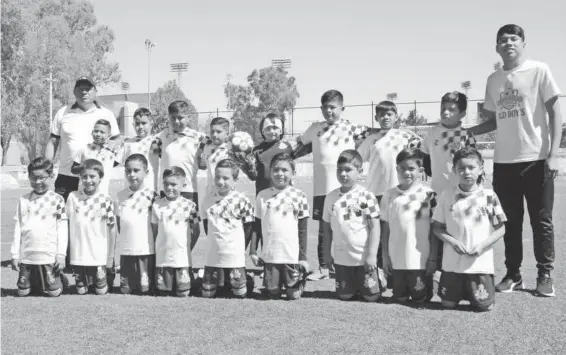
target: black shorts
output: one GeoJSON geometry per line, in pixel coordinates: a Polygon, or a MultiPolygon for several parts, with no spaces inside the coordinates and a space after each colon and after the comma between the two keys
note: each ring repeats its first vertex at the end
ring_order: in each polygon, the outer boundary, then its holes
{"type": "MultiPolygon", "coordinates": [[[[180,194],[181,196],[194,202],[198,209],[199,202],[198,201],[198,193],[196,192],[181,192],[180,194]]],[[[164,191],[160,191],[160,197],[163,198],[165,197],[165,193],[164,191]]]]}
{"type": "Polygon", "coordinates": [[[193,275],[192,268],[188,267],[177,268],[171,267],[156,267],[156,287],[159,291],[168,292],[175,291],[177,295],[186,294],[190,291],[194,276],[193,275]]]}
{"type": "Polygon", "coordinates": [[[346,266],[335,264],[336,293],[341,298],[351,298],[358,292],[365,296],[371,296],[380,295],[380,281],[376,270],[369,273],[365,270],[364,266],[346,266]]]}
{"type": "Polygon", "coordinates": [[[120,288],[122,293],[127,294],[135,290],[143,293],[148,292],[152,289],[152,282],[155,271],[155,254],[149,255],[121,255],[120,260],[120,288]]]}
{"type": "Polygon", "coordinates": [[[236,296],[242,297],[247,295],[247,284],[248,282],[245,267],[235,268],[222,268],[205,266],[202,284],[203,297],[214,297],[217,293],[218,290],[227,291],[231,291],[236,296]]]}
{"type": "Polygon", "coordinates": [[[62,196],[66,202],[69,195],[72,191],[77,191],[79,186],[79,177],[58,174],[54,184],[55,192],[62,196]]]}
{"type": "Polygon", "coordinates": [[[312,218],[313,216],[313,220],[320,221],[322,220],[322,217],[324,209],[324,205],[326,197],[326,195],[323,195],[319,196],[314,196],[313,199],[313,205],[312,209],[313,213],[312,218]]]}
{"type": "Polygon", "coordinates": [[[21,290],[28,290],[32,288],[32,286],[37,286],[39,292],[55,291],[63,287],[59,273],[53,272],[53,264],[34,265],[21,263],[20,268],[19,275],[17,283],[17,287],[21,290]]]}
{"type": "Polygon", "coordinates": [[[495,286],[493,274],[468,274],[448,272],[443,272],[439,284],[439,296],[444,301],[457,303],[463,300],[468,300],[472,306],[488,307],[494,303],[495,295],[495,286]]]}
{"type": "Polygon", "coordinates": [[[107,273],[106,266],[74,266],[75,280],[77,289],[83,288],[87,288],[90,286],[94,286],[96,289],[101,290],[108,287],[107,278],[107,273]]]}
{"type": "Polygon", "coordinates": [[[393,270],[393,282],[392,289],[394,298],[410,298],[414,300],[425,300],[427,296],[427,286],[429,287],[432,285],[427,285],[427,281],[426,270],[393,270]]]}
{"type": "Polygon", "coordinates": [[[287,289],[295,288],[299,288],[306,276],[299,264],[280,264],[266,263],[264,266],[264,275],[265,285],[268,292],[279,292],[283,286],[287,289]]]}

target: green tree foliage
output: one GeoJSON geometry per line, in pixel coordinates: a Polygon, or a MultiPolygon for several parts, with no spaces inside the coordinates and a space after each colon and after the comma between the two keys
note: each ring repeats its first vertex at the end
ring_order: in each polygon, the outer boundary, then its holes
{"type": "Polygon", "coordinates": [[[47,80],[50,70],[53,72],[53,111],[57,110],[64,104],[73,104],[74,98],[72,91],[76,78],[80,76],[90,76],[96,81],[98,86],[119,81],[119,64],[108,61],[107,55],[113,51],[114,33],[106,26],[98,25],[92,4],[87,1],[61,0],[3,0],[2,5],[3,15],[1,19],[2,39],[2,147],[7,147],[14,133],[27,149],[28,161],[42,154],[49,135],[49,84],[47,80]]]}
{"type": "Polygon", "coordinates": [[[427,121],[427,120],[423,115],[419,115],[415,110],[410,110],[408,115],[405,117],[401,114],[396,121],[395,121],[393,126],[396,128],[405,127],[418,126],[422,125],[426,125],[427,121]]]}
{"type": "Polygon", "coordinates": [[[259,122],[268,112],[278,112],[283,116],[284,112],[289,111],[294,107],[299,96],[296,84],[296,79],[288,74],[285,69],[278,67],[267,67],[257,70],[253,70],[247,79],[248,85],[241,85],[227,84],[224,89],[224,93],[229,100],[227,107],[234,110],[233,121],[235,130],[244,131],[248,132],[254,139],[257,142],[262,139],[259,130],[259,122]]]}
{"type": "Polygon", "coordinates": [[[190,100],[189,100],[178,86],[175,80],[171,80],[166,82],[163,86],[157,89],[156,92],[151,95],[151,110],[154,118],[153,133],[157,133],[169,126],[168,113],[168,108],[169,104],[176,100],[182,100],[187,102],[192,113],[190,116],[189,127],[194,129],[198,129],[198,115],[196,109],[190,100]]]}

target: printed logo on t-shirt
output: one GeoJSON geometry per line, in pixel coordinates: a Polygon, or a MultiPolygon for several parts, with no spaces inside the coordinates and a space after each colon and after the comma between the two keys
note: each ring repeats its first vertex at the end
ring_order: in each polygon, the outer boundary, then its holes
{"type": "Polygon", "coordinates": [[[489,296],[489,294],[485,288],[486,287],[482,284],[480,284],[479,283],[478,288],[474,294],[474,297],[479,301],[487,299],[489,296]]]}
{"type": "Polygon", "coordinates": [[[498,107],[499,105],[500,110],[498,114],[498,119],[503,119],[517,117],[525,115],[525,109],[520,104],[524,101],[523,97],[519,95],[519,91],[513,88],[509,88],[500,94],[500,98],[497,102],[498,107]]]}

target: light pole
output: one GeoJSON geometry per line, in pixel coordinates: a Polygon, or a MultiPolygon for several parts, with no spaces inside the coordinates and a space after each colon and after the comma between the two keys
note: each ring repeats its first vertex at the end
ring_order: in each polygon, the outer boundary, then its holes
{"type": "MultiPolygon", "coordinates": [[[[285,70],[291,68],[292,62],[290,58],[285,58],[283,59],[273,59],[272,62],[272,67],[281,68],[285,70]]],[[[292,113],[291,118],[291,134],[293,134],[294,130],[294,117],[293,110],[294,112],[294,107],[291,108],[292,113]]]]}
{"type": "Polygon", "coordinates": [[[148,101],[148,111],[151,107],[150,100],[150,74],[151,56],[151,52],[152,48],[156,46],[156,43],[152,42],[148,39],[145,40],[146,49],[148,53],[148,87],[147,91],[148,101]]]}
{"type": "Polygon", "coordinates": [[[392,93],[388,93],[386,96],[387,100],[391,101],[395,101],[397,98],[397,96],[398,94],[394,92],[392,93]]]}
{"type": "Polygon", "coordinates": [[[181,87],[181,81],[182,73],[187,71],[188,67],[188,63],[174,63],[170,64],[170,71],[173,72],[177,73],[177,85],[180,89],[181,87]]]}
{"type": "Polygon", "coordinates": [[[461,87],[464,91],[467,98],[468,97],[468,93],[471,88],[471,81],[465,81],[461,83],[461,87]]]}
{"type": "Polygon", "coordinates": [[[53,71],[51,66],[49,69],[49,77],[44,79],[49,82],[49,112],[50,122],[52,121],[53,117],[52,118],[53,112],[53,80],[54,82],[53,75],[53,71]]]}
{"type": "Polygon", "coordinates": [[[230,73],[228,73],[226,77],[227,77],[228,93],[228,110],[231,110],[232,105],[231,104],[231,80],[233,77],[234,76],[230,73]]]}

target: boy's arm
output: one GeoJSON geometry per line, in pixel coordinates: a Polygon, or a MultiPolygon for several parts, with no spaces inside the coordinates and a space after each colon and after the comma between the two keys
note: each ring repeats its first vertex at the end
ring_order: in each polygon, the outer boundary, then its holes
{"type": "Polygon", "coordinates": [[[429,234],[429,255],[427,261],[427,274],[432,275],[436,270],[436,268],[438,261],[436,260],[438,255],[439,242],[437,237],[434,234],[431,226],[429,234]]]}
{"type": "Polygon", "coordinates": [[[20,209],[20,205],[18,202],[17,209],[15,220],[15,224],[13,237],[13,241],[11,247],[12,269],[19,272],[20,253],[21,243],[21,237],[20,216],[21,218],[20,209]]]}
{"type": "Polygon", "coordinates": [[[158,224],[156,223],[151,223],[151,227],[152,233],[154,240],[155,241],[157,237],[158,233],[158,224]]]}
{"type": "Polygon", "coordinates": [[[121,232],[120,217],[118,216],[116,216],[116,225],[118,233],[120,233],[121,232]]]}
{"type": "Polygon", "coordinates": [[[247,176],[251,181],[255,181],[257,178],[258,173],[257,172],[257,163],[258,159],[255,155],[255,152],[252,152],[249,156],[244,158],[240,163],[239,161],[240,168],[247,176]]]}
{"type": "Polygon", "coordinates": [[[197,160],[197,164],[199,169],[202,170],[206,170],[207,168],[207,161],[206,157],[203,157],[204,152],[204,148],[201,144],[198,149],[196,154],[197,160]]]}
{"type": "Polygon", "coordinates": [[[495,226],[494,225],[494,230],[492,234],[488,238],[482,242],[472,247],[472,249],[467,253],[470,255],[479,256],[484,252],[492,247],[498,240],[502,238],[505,233],[505,227],[504,223],[501,223],[495,226]]]}
{"type": "Polygon", "coordinates": [[[303,218],[298,220],[298,227],[299,249],[299,262],[303,261],[307,261],[307,243],[308,237],[307,233],[308,229],[308,218],[303,218]]]}
{"type": "Polygon", "coordinates": [[[262,235],[262,222],[260,218],[256,217],[254,223],[254,227],[255,231],[252,235],[250,243],[250,248],[249,255],[252,256],[257,256],[257,247],[256,249],[257,240],[262,240],[263,236],[262,235]]]}
{"type": "Polygon", "coordinates": [[[69,227],[68,220],[65,215],[65,218],[57,218],[57,251],[54,266],[55,272],[62,271],[66,267],[65,263],[65,259],[67,250],[69,235],[69,227]]]}
{"type": "Polygon", "coordinates": [[[116,225],[113,223],[108,225],[108,235],[109,233],[108,242],[108,250],[106,267],[110,269],[115,267],[117,264],[115,258],[116,249],[117,231],[116,225]]]}
{"type": "Polygon", "coordinates": [[[388,275],[392,275],[392,268],[389,251],[389,247],[390,229],[388,222],[382,220],[381,229],[382,256],[382,261],[383,265],[382,265],[384,272],[388,275]]]}
{"type": "Polygon", "coordinates": [[[204,219],[202,220],[204,229],[206,235],[208,235],[208,220],[206,219],[204,219]]]}
{"type": "Polygon", "coordinates": [[[200,220],[196,206],[193,208],[193,212],[190,218],[191,218],[190,223],[191,228],[188,228],[188,233],[190,233],[190,235],[188,235],[188,239],[190,239],[190,251],[192,251],[198,240],[200,235],[200,220]]]}
{"type": "Polygon", "coordinates": [[[558,154],[563,131],[562,125],[563,119],[559,102],[558,100],[558,96],[554,96],[544,104],[548,113],[549,119],[550,138],[551,140],[549,157],[546,162],[550,170],[554,179],[558,174],[559,165],[558,162],[558,154]]]}
{"type": "Polygon", "coordinates": [[[461,241],[459,241],[453,237],[448,233],[446,228],[446,224],[433,220],[432,228],[434,233],[439,239],[453,247],[457,253],[462,254],[466,254],[467,250],[461,241]]]}
{"type": "Polygon", "coordinates": [[[55,153],[56,153],[60,143],[60,138],[59,136],[55,136],[51,134],[45,148],[45,157],[53,161],[55,157],[55,153]]]}
{"type": "Polygon", "coordinates": [[[497,128],[496,116],[496,112],[484,109],[483,110],[483,114],[486,118],[486,120],[478,125],[468,128],[467,130],[476,136],[485,134],[496,130],[497,128]]]}
{"type": "Polygon", "coordinates": [[[252,237],[254,233],[254,222],[242,222],[243,226],[245,241],[245,245],[248,245],[252,239],[252,237]]]}
{"type": "Polygon", "coordinates": [[[324,259],[327,265],[327,267],[331,267],[333,264],[333,260],[331,251],[332,249],[333,234],[332,232],[331,225],[329,222],[321,221],[324,241],[324,259]]]}
{"type": "Polygon", "coordinates": [[[380,240],[381,229],[380,226],[380,222],[378,218],[368,218],[368,225],[370,229],[369,240],[369,248],[368,253],[365,264],[366,271],[372,271],[377,269],[377,256],[380,240]]]}
{"type": "Polygon", "coordinates": [[[80,173],[81,168],[81,164],[75,161],[74,161],[72,166],[71,169],[71,173],[75,175],[79,175],[80,173]]]}

